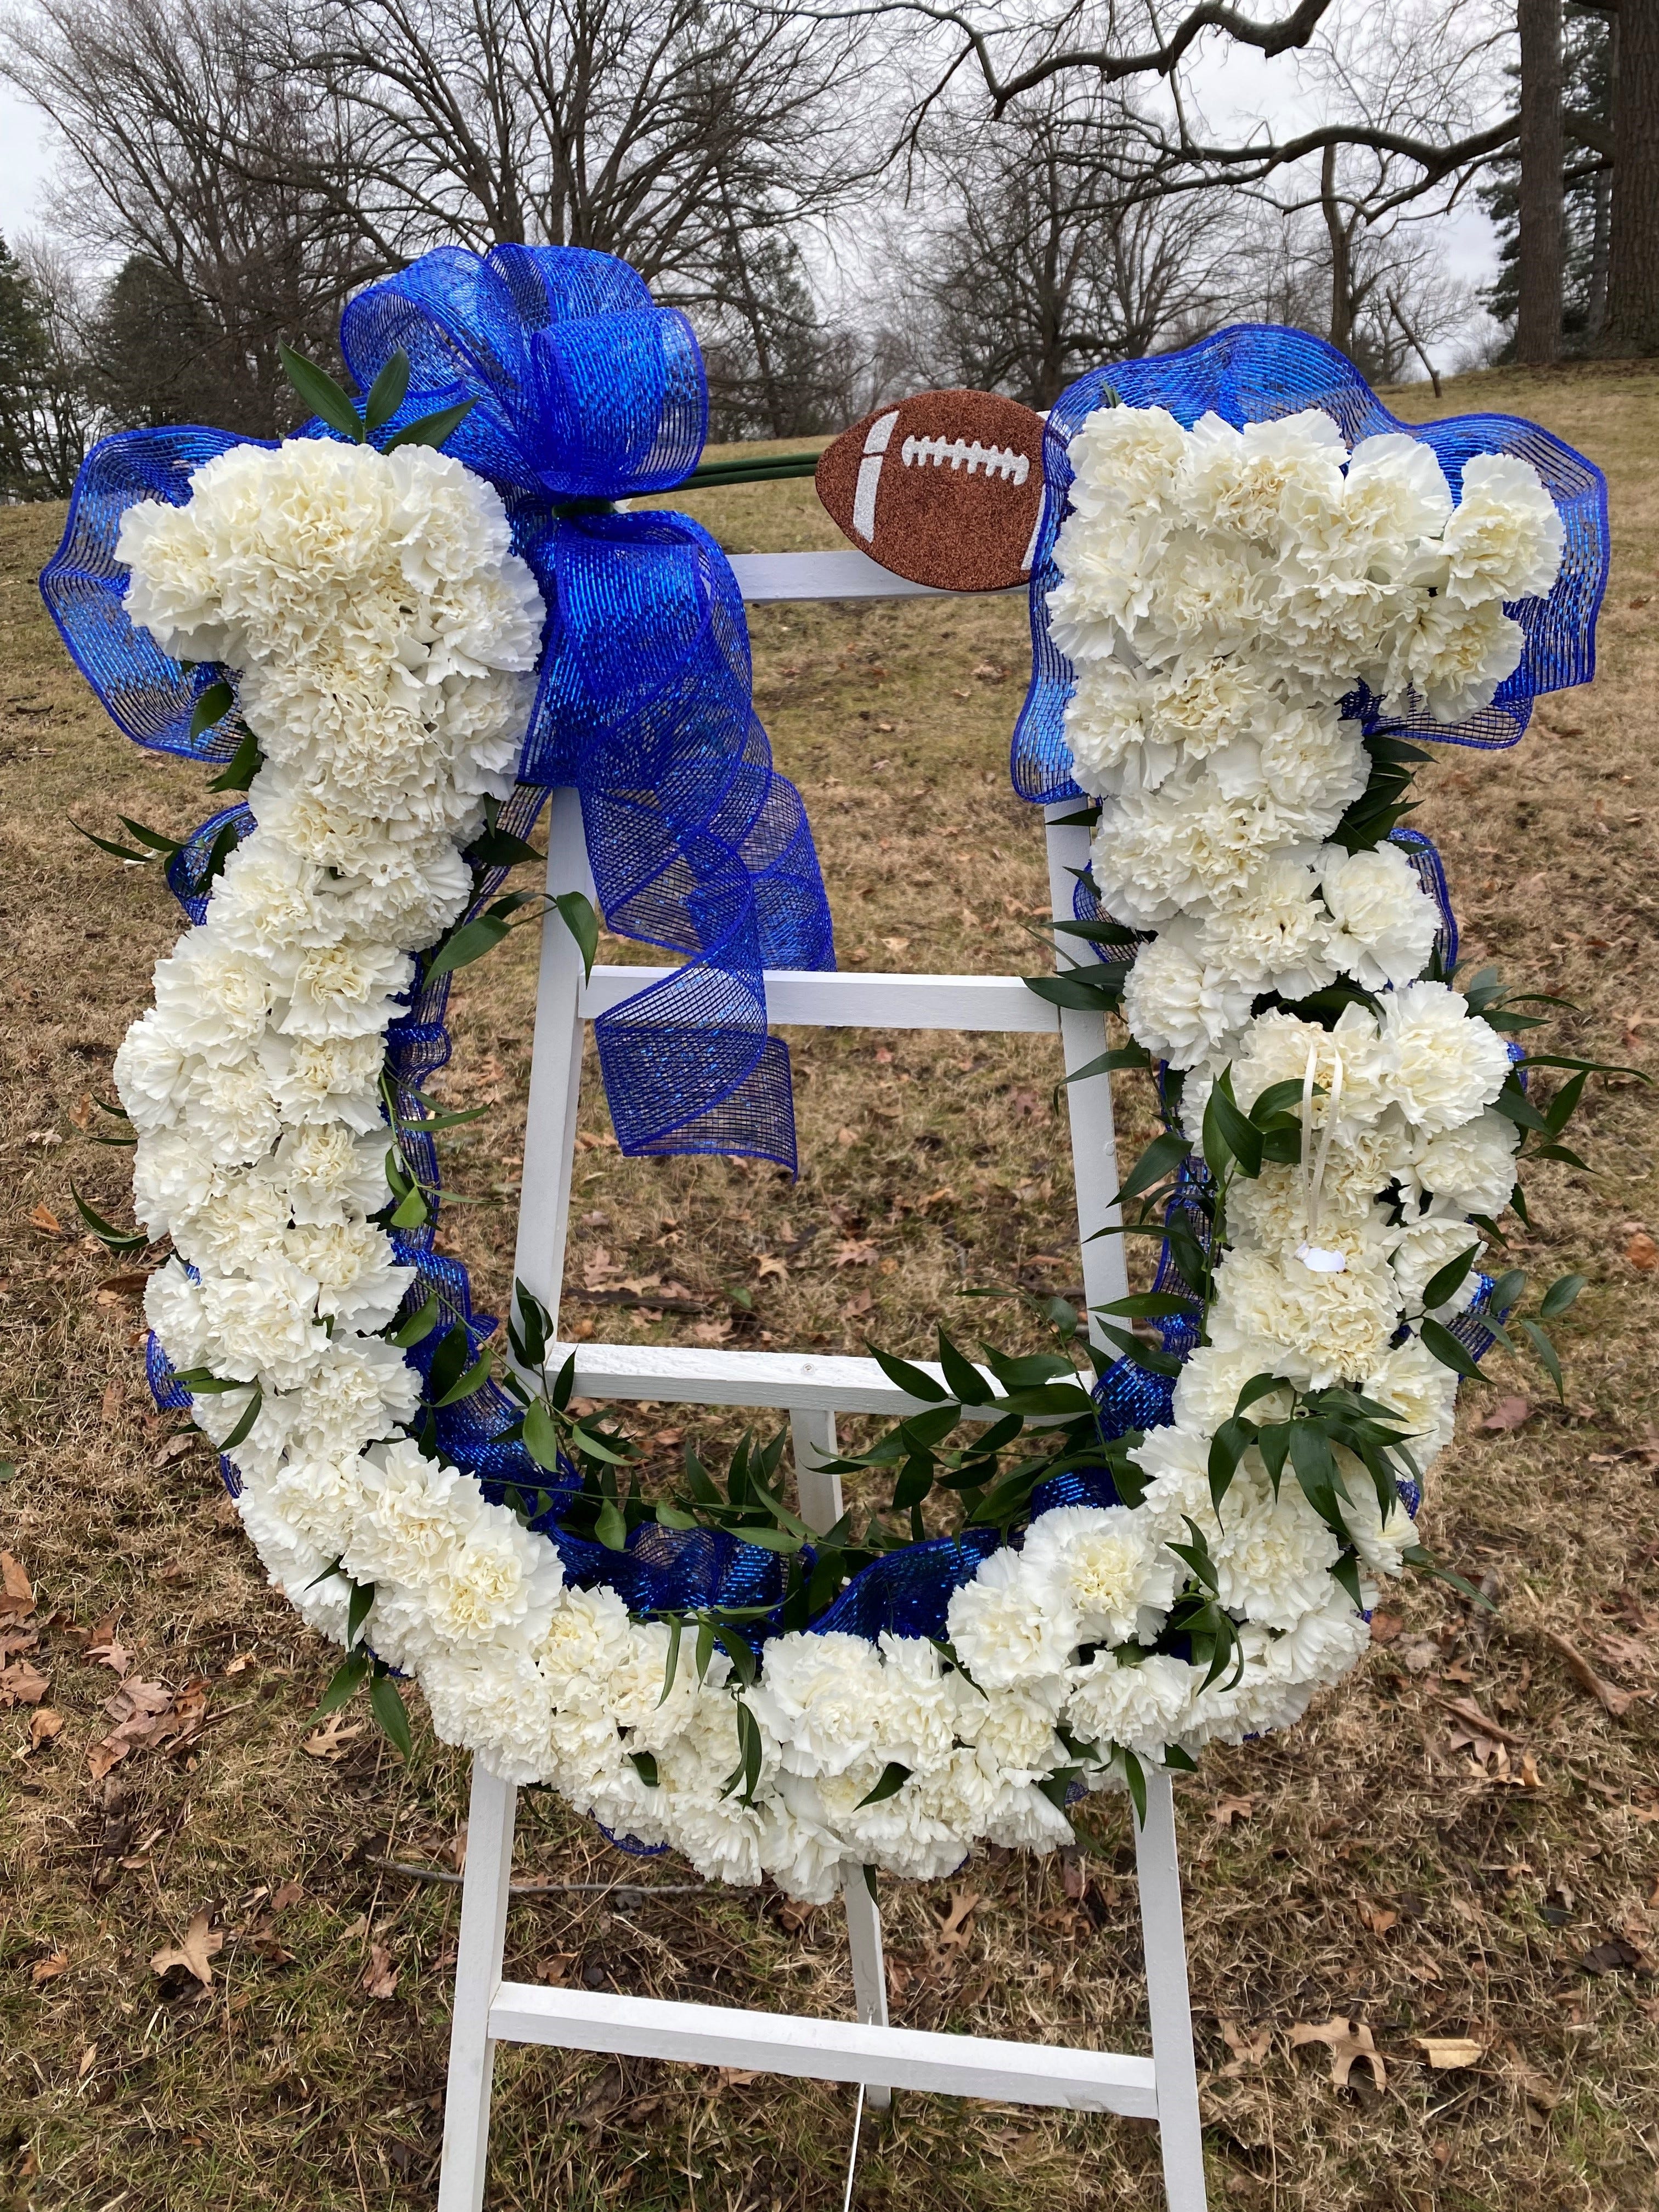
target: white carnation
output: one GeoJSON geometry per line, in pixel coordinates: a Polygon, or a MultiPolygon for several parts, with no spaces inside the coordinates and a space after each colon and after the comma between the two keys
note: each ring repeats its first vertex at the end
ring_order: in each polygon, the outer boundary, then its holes
{"type": "Polygon", "coordinates": [[[1499,1095],[1511,1066],[1504,1038],[1485,1021],[1470,1014],[1464,997],[1443,982],[1419,980],[1384,999],[1381,1042],[1387,1060],[1387,1089],[1418,1130],[1432,1134],[1472,1121],[1499,1095]]]}
{"type": "Polygon", "coordinates": [[[989,1554],[973,1579],[953,1593],[946,1616],[949,1638],[973,1679],[988,1690],[1004,1689],[1060,1674],[1070,1658],[1073,1644],[1069,1622],[1045,1615],[1042,1605],[1042,1583],[1018,1553],[1006,1547],[989,1554]]]}
{"type": "Polygon", "coordinates": [[[1430,1195],[1437,1205],[1467,1215],[1481,1214],[1495,1220],[1509,1204],[1516,1180],[1515,1158],[1522,1134],[1516,1124],[1489,1109],[1468,1121],[1420,1139],[1412,1153],[1408,1176],[1413,1190],[1430,1195]]]}
{"type": "Polygon", "coordinates": [[[1212,1341],[1224,1347],[1240,1343],[1273,1346],[1275,1369],[1304,1389],[1320,1389],[1364,1375],[1379,1361],[1396,1326],[1398,1308],[1392,1273],[1382,1256],[1353,1258],[1340,1273],[1315,1273],[1292,1255],[1281,1257],[1251,1249],[1236,1249],[1225,1254],[1216,1273],[1210,1332],[1212,1341]]]}
{"type": "Polygon", "coordinates": [[[1459,504],[1445,526],[1440,542],[1446,596],[1457,605],[1472,606],[1493,599],[1511,601],[1548,593],[1559,571],[1565,543],[1564,526],[1554,503],[1532,465],[1515,455],[1477,454],[1464,463],[1459,504]]]}
{"type": "Polygon", "coordinates": [[[1036,1580],[1044,1612],[1066,1621],[1072,1644],[1119,1644],[1133,1638],[1149,1614],[1162,1617],[1174,1600],[1176,1570],[1144,1516],[1124,1507],[1076,1507],[1060,1508],[1039,1516],[1028,1528],[1022,1551],[1026,1572],[1036,1580]]]}
{"type": "Polygon", "coordinates": [[[1113,1744],[1145,1759],[1159,1759],[1167,1746],[1181,1738],[1201,1671],[1176,1658],[1160,1654],[1121,1662],[1112,1651],[1097,1653],[1086,1666],[1072,1668],[1067,1673],[1066,1725],[1078,1738],[1103,1747],[1113,1744]]]}
{"type": "Polygon", "coordinates": [[[1249,981],[1240,981],[1222,963],[1206,961],[1199,949],[1204,942],[1194,924],[1178,921],[1168,924],[1153,942],[1140,948],[1125,981],[1122,1013],[1133,1036],[1156,1058],[1183,1069],[1210,1055],[1249,1020],[1254,990],[1249,981]]]}
{"type": "Polygon", "coordinates": [[[1440,923],[1439,913],[1403,850],[1396,843],[1388,842],[1350,855],[1340,847],[1327,847],[1319,858],[1319,881],[1334,928],[1328,951],[1337,968],[1370,991],[1402,985],[1419,975],[1432,953],[1440,923]]]}
{"type": "Polygon", "coordinates": [[[1407,1221],[1400,1231],[1392,1259],[1401,1303],[1414,1320],[1420,1316],[1424,1293],[1431,1278],[1452,1261],[1473,1249],[1476,1256],[1461,1285],[1449,1299],[1431,1309],[1435,1318],[1443,1322],[1465,1311],[1479,1290],[1478,1268],[1485,1242],[1466,1222],[1452,1217],[1429,1215],[1407,1221]]]}

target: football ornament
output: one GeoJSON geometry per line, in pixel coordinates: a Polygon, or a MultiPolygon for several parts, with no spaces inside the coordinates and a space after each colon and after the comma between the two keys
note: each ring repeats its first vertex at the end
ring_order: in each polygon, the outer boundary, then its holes
{"type": "Polygon", "coordinates": [[[819,501],[853,544],[885,568],[913,582],[958,592],[994,591],[1018,586],[1027,580],[1042,507],[1042,419],[1017,401],[981,391],[953,389],[929,392],[874,410],[842,434],[823,453],[815,475],[819,501]]]}

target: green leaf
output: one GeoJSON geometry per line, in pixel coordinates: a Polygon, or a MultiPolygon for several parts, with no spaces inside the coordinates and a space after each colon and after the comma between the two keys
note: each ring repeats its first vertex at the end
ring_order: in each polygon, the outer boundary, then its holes
{"type": "Polygon", "coordinates": [[[1127,969],[1121,963],[1101,963],[1090,969],[1076,968],[1054,976],[1023,977],[1025,987],[1039,998],[1062,1008],[1102,1012],[1115,1006],[1121,996],[1127,969]]]}
{"type": "Polygon", "coordinates": [[[130,865],[152,866],[156,856],[154,853],[139,850],[93,833],[66,815],[69,825],[100,850],[130,865]]]}
{"type": "Polygon", "coordinates": [[[423,972],[422,984],[428,985],[444,975],[476,962],[497,947],[509,933],[509,925],[494,914],[485,913],[465,923],[443,941],[431,957],[423,972]]]}
{"type": "Polygon", "coordinates": [[[368,1655],[361,1651],[352,1653],[333,1674],[306,1726],[313,1726],[347,1703],[370,1672],[371,1662],[368,1655]]]}
{"type": "Polygon", "coordinates": [[[474,863],[489,868],[509,868],[542,858],[535,847],[511,832],[492,825],[479,835],[467,849],[466,857],[474,863]]]}
{"type": "MultiPolygon", "coordinates": [[[[1269,1086],[1258,1095],[1250,1109],[1250,1120],[1264,1130],[1269,1123],[1300,1103],[1304,1090],[1304,1082],[1297,1079],[1288,1079],[1269,1086]]],[[[1315,1095],[1324,1095],[1324,1086],[1315,1085],[1315,1095]]]]}
{"type": "Polygon", "coordinates": [[[946,1401],[949,1394],[943,1386],[914,1364],[884,1353],[866,1341],[866,1348],[889,1381],[911,1395],[933,1404],[941,1404],[946,1401]]]}
{"type": "Polygon", "coordinates": [[[374,1584],[353,1582],[349,1600],[346,1644],[349,1650],[358,1645],[362,1630],[375,1601],[376,1589],[374,1584]]]}
{"type": "Polygon", "coordinates": [[[889,1761],[878,1781],[854,1809],[882,1802],[898,1794],[910,1777],[913,1770],[897,1761],[889,1761]]]}
{"type": "Polygon", "coordinates": [[[384,449],[388,453],[405,445],[417,444],[440,448],[471,411],[475,402],[468,399],[455,405],[433,412],[408,424],[388,441],[384,449]]]}
{"type": "Polygon", "coordinates": [[[1236,1474],[1239,1461],[1255,1439],[1255,1425],[1234,1416],[1220,1424],[1212,1439],[1208,1460],[1208,1480],[1212,1505],[1219,1516],[1221,1505],[1236,1474]]]}
{"type": "Polygon", "coordinates": [[[975,1406],[988,1403],[995,1395],[987,1380],[955,1345],[940,1324],[938,1328],[939,1358],[946,1384],[961,1404],[975,1406]]]}
{"type": "Polygon", "coordinates": [[[423,1341],[436,1326],[441,1317],[440,1301],[435,1292],[428,1297],[418,1311],[386,1335],[385,1340],[397,1348],[408,1349],[423,1341]]]}
{"type": "Polygon", "coordinates": [[[1203,1156],[1218,1183],[1224,1179],[1230,1162],[1236,1162],[1241,1172],[1249,1179],[1259,1177],[1262,1164],[1262,1133],[1238,1107],[1231,1094],[1231,1069],[1227,1069],[1212,1087],[1204,1111],[1201,1136],[1203,1156]]]}
{"type": "Polygon", "coordinates": [[[584,963],[585,980],[591,980],[592,969],[599,943],[599,924],[593,906],[585,895],[578,891],[569,891],[556,896],[553,903],[579,948],[584,963]]]}
{"type": "Polygon", "coordinates": [[[429,1217],[429,1208],[425,1195],[418,1186],[412,1184],[389,1216],[389,1226],[403,1229],[416,1227],[424,1224],[429,1217]]]}
{"type": "Polygon", "coordinates": [[[354,443],[364,441],[364,427],[355,405],[339,384],[325,371],[279,341],[278,352],[282,365],[293,387],[311,411],[354,443]]]}
{"type": "Polygon", "coordinates": [[[217,1448],[222,1454],[228,1454],[246,1440],[258,1419],[263,1405],[263,1392],[256,1382],[247,1407],[230,1432],[222,1440],[217,1448]]]}
{"type": "MultiPolygon", "coordinates": [[[[1127,1358],[1146,1371],[1170,1377],[1179,1376],[1182,1363],[1174,1355],[1152,1346],[1129,1332],[1103,1322],[1099,1325],[1102,1334],[1127,1358]]],[[[1022,1407],[1020,1410],[1039,1410],[1022,1407]]]]}
{"type": "Polygon", "coordinates": [[[1472,1380],[1480,1379],[1481,1372],[1479,1364],[1467,1347],[1443,1325],[1433,1318],[1426,1318],[1421,1322],[1420,1334],[1425,1347],[1442,1364],[1465,1378],[1472,1380]]]}
{"type": "Polygon", "coordinates": [[[608,1548],[619,1553],[625,1550],[627,1533],[624,1516],[614,1500],[607,1499],[602,1504],[596,1520],[594,1531],[597,1540],[608,1548]]]}
{"type": "Polygon", "coordinates": [[[736,1528],[732,1533],[742,1541],[779,1554],[792,1555],[801,1551],[803,1540],[791,1531],[781,1528],[750,1526],[736,1528]]]}
{"type": "Polygon", "coordinates": [[[1144,1829],[1147,1808],[1147,1793],[1145,1771],[1137,1755],[1126,1747],[1119,1747],[1126,1782],[1134,1808],[1138,1824],[1144,1829]]]}
{"type": "Polygon", "coordinates": [[[659,1787],[659,1776],[656,1759],[649,1752],[637,1752],[626,1754],[647,1788],[659,1787]]]}
{"type": "Polygon", "coordinates": [[[659,1708],[665,1703],[672,1692],[677,1674],[684,1626],[684,1620],[677,1614],[669,1622],[669,1644],[665,1663],[664,1684],[658,1702],[659,1708]]]}
{"type": "Polygon", "coordinates": [[[411,368],[406,353],[400,348],[393,352],[374,380],[365,403],[363,426],[366,434],[378,430],[394,416],[407,393],[411,368]]]}
{"type": "Polygon", "coordinates": [[[561,1455],[559,1431],[552,1414],[544,1401],[538,1397],[532,1400],[525,1413],[523,1425],[523,1442],[526,1451],[536,1463],[548,1472],[558,1472],[561,1455]]]}
{"type": "Polygon", "coordinates": [[[487,1346],[480,1357],[442,1395],[430,1399],[428,1402],[435,1407],[441,1407],[459,1402],[475,1394],[489,1379],[493,1370],[493,1350],[487,1346]]]}
{"type": "Polygon", "coordinates": [[[1530,1320],[1523,1320],[1520,1325],[1533,1344],[1539,1358],[1551,1376],[1558,1392],[1558,1397],[1565,1403],[1564,1378],[1558,1354],[1549,1336],[1537,1323],[1530,1320]]]}
{"type": "Polygon", "coordinates": [[[407,1713],[397,1685],[391,1674],[377,1666],[370,1685],[370,1700],[373,1711],[384,1734],[406,1762],[412,1759],[412,1741],[407,1713]]]}
{"type": "Polygon", "coordinates": [[[1124,1070],[1144,1070],[1152,1066],[1150,1057],[1139,1046],[1114,1048],[1088,1061],[1085,1065],[1068,1073],[1062,1080],[1066,1085],[1078,1083],[1101,1074],[1124,1070]]]}
{"type": "Polygon", "coordinates": [[[629,1453],[617,1449],[604,1437],[588,1428],[582,1423],[578,1423],[570,1430],[571,1441],[581,1453],[611,1465],[622,1465],[627,1462],[629,1453]]]}
{"type": "Polygon", "coordinates": [[[1569,1273],[1555,1279],[1544,1292],[1540,1307],[1540,1317],[1544,1320],[1554,1319],[1569,1310],[1586,1286],[1587,1279],[1581,1274],[1569,1273]]]}
{"type": "Polygon", "coordinates": [[[684,1511],[664,1501],[659,1501],[655,1508],[655,1516],[658,1525],[666,1528],[684,1532],[694,1530],[702,1525],[694,1515],[684,1511]]]}
{"type": "Polygon", "coordinates": [[[89,1230],[112,1252],[122,1254],[137,1253],[147,1248],[150,1241],[147,1232],[119,1231],[84,1200],[71,1182],[71,1194],[81,1217],[89,1230]]]}
{"type": "Polygon", "coordinates": [[[229,682],[219,681],[210,685],[198,696],[189,727],[188,737],[192,744],[206,731],[222,720],[235,706],[235,692],[229,682]]]}
{"type": "Polygon", "coordinates": [[[1157,1186],[1175,1172],[1188,1156],[1191,1147],[1184,1136],[1173,1131],[1159,1135],[1146,1150],[1111,1203],[1115,1206],[1157,1186]]]}
{"type": "Polygon", "coordinates": [[[1440,1268],[1428,1281],[1422,1294],[1422,1305],[1425,1311],[1430,1311],[1444,1304],[1453,1297],[1464,1282],[1480,1255],[1480,1247],[1475,1243],[1440,1268]]]}
{"type": "Polygon", "coordinates": [[[219,775],[209,781],[205,788],[211,793],[218,793],[248,790],[264,763],[264,756],[257,738],[251,731],[244,730],[233,756],[219,775]]]}
{"type": "Polygon", "coordinates": [[[1342,1553],[1329,1570],[1351,1600],[1357,1612],[1364,1612],[1357,1554],[1350,1549],[1342,1553]]]}

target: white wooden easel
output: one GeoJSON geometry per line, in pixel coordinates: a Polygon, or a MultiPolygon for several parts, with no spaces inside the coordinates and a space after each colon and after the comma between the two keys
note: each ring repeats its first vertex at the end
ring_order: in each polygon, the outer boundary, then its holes
{"type": "MultiPolygon", "coordinates": [[[[1135,1838],[1153,2056],[1146,2057],[890,2027],[878,1913],[856,1869],[844,1886],[857,2020],[838,2021],[503,1982],[502,1967],[517,1793],[474,1762],[447,2087],[439,2212],[481,2212],[484,2193],[495,2044],[505,2041],[861,2082],[872,2104],[886,2105],[895,2087],[996,2100],[1119,2112],[1158,2122],[1169,2212],[1205,2212],[1206,2196],[1170,1782],[1163,1772],[1149,1772],[1147,1815],[1135,1838]]],[[[790,1413],[801,1516],[816,1528],[830,1528],[842,1513],[840,1479],[823,1468],[835,1455],[836,1412],[902,1416],[921,1408],[869,1358],[581,1342],[549,1354],[555,1365],[574,1350],[576,1392],[592,1397],[777,1408],[790,1413]]],[[[544,931],[515,1273],[557,1321],[564,1262],[584,1024],[669,969],[596,965],[587,983],[568,932],[544,931]]],[[[1097,1016],[1051,1007],[1015,977],[768,971],[768,1015],[775,1024],[1060,1033],[1068,1072],[1099,1055],[1104,1041],[1097,1016]]],[[[1110,1220],[1117,1180],[1109,1081],[1093,1079],[1068,1091],[1084,1279],[1091,1306],[1124,1294],[1122,1240],[1085,1241],[1110,1220]]],[[[926,595],[856,550],[734,558],[745,600],[825,599],[926,595]]],[[[590,882],[577,798],[561,790],[550,810],[549,884],[557,891],[590,882]]],[[[1066,805],[1050,808],[1048,842],[1053,911],[1071,915],[1073,870],[1087,860],[1087,833],[1054,823],[1066,805]]]]}

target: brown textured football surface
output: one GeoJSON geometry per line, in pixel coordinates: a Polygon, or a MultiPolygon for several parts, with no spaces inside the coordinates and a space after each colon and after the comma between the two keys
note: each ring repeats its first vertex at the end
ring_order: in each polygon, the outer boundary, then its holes
{"type": "Polygon", "coordinates": [[[875,410],[839,437],[823,454],[815,474],[819,501],[854,545],[896,574],[915,582],[964,592],[1000,590],[1024,583],[1042,500],[1042,420],[1032,410],[998,395],[962,388],[928,392],[875,410]]]}

